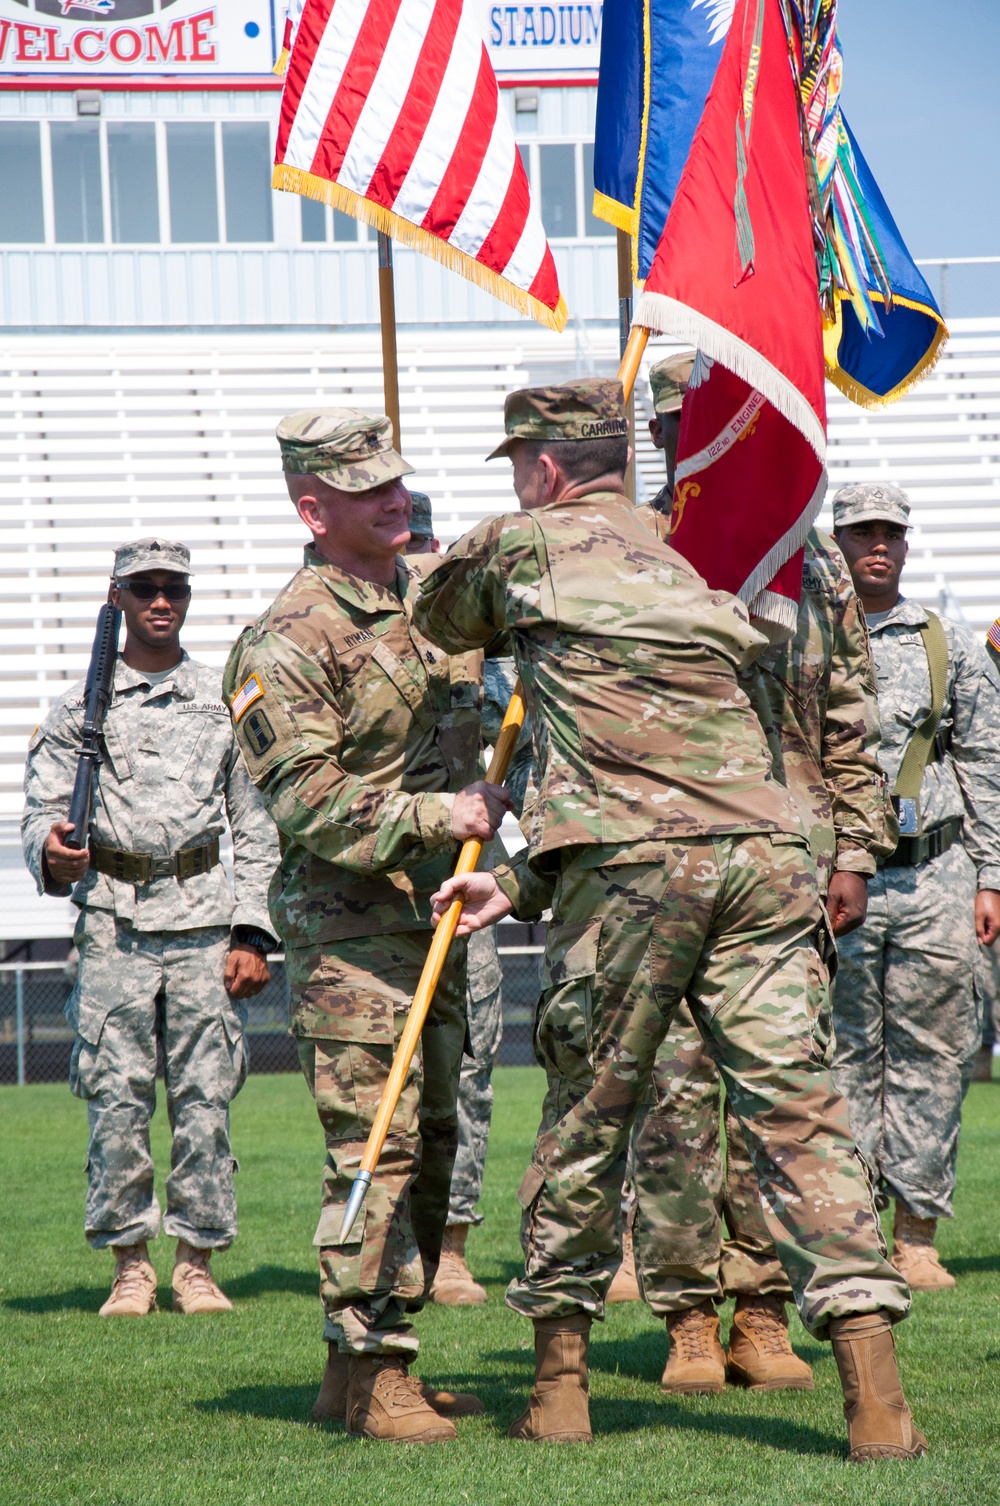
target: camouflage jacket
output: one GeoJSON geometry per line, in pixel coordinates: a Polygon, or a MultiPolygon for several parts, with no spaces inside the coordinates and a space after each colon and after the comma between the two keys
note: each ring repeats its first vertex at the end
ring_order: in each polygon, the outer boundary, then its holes
{"type": "Polygon", "coordinates": [[[833,539],[812,529],[806,542],[802,595],[794,639],[768,649],[739,677],[761,721],[773,759],[775,776],[794,794],[809,840],[822,892],[826,893],[833,870],[874,874],[877,858],[891,854],[898,836],[885,779],[876,757],[879,744],[879,717],[875,675],[863,615],[846,565],[833,539]]]}
{"type": "MultiPolygon", "coordinates": [[[[71,891],[78,906],[111,911],[140,931],[179,930],[233,924],[272,930],[267,909],[268,886],[278,862],[277,835],[239,756],[221,691],[219,672],[185,656],[171,677],[156,684],[119,658],[103,736],[104,759],[99,770],[90,835],[91,843],[163,857],[232,832],[234,856],[235,903],[223,866],[183,881],[167,876],[136,886],[91,869],[71,891]]],[[[75,778],[84,707],[84,682],[77,684],[54,705],[31,739],[26,770],[22,837],[25,860],[41,892],[66,896],[71,886],[55,884],[43,863],[43,845],[53,822],[66,819],[75,778]]]]}
{"type": "Polygon", "coordinates": [[[679,555],[649,533],[626,498],[599,491],[581,498],[485,521],[454,546],[424,583],[414,616],[428,637],[453,653],[482,646],[509,629],[534,729],[541,788],[531,821],[527,861],[537,876],[551,872],[553,852],[576,844],[617,844],[749,831],[802,832],[789,795],[772,778],[767,744],[735,675],[764,644],[741,604],[725,592],[712,592],[679,555]]]}
{"type": "Polygon", "coordinates": [[[400,556],[395,587],[378,585],[347,574],[307,546],[304,565],[262,617],[242,634],[232,649],[224,677],[224,693],[247,766],[279,830],[283,857],[270,894],[273,920],[287,946],[430,927],[430,895],[448,873],[458,848],[450,832],[454,793],[479,777],[482,655],[447,656],[420,635],[411,618],[417,578],[400,556]]]}
{"type": "MultiPolygon", "coordinates": [[[[969,629],[942,617],[948,648],[948,672],[937,742],[944,755],[926,767],[921,786],[920,811],[923,830],[930,830],[953,818],[964,821],[963,842],[977,869],[979,888],[1000,889],[1000,681],[980,642],[969,629]]],[[[918,630],[928,615],[917,602],[901,597],[883,621],[870,625],[871,647],[877,673],[882,738],[880,759],[892,788],[913,730],[931,713],[930,680],[926,652],[918,630]]]]}

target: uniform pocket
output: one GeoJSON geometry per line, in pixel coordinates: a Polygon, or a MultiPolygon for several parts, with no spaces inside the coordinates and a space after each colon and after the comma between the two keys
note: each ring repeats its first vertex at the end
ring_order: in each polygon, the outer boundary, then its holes
{"type": "Polygon", "coordinates": [[[249,1053],[242,1019],[234,1009],[225,1011],[220,1017],[232,1068],[233,1084],[230,1097],[235,1097],[244,1084],[248,1073],[249,1053]]]}
{"type": "Polygon", "coordinates": [[[599,1026],[597,1011],[599,952],[601,920],[593,917],[585,921],[551,925],[549,929],[533,1041],[536,1059],[542,1065],[570,1082],[592,1078],[594,1048],[599,1026]]]}

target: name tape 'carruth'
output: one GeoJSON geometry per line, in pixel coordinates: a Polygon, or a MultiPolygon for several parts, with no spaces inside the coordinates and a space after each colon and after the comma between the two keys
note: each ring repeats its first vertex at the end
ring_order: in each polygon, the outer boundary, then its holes
{"type": "Polygon", "coordinates": [[[628,431],[628,425],[626,419],[609,419],[582,424],[580,432],[583,439],[596,438],[609,436],[626,435],[628,431]]]}

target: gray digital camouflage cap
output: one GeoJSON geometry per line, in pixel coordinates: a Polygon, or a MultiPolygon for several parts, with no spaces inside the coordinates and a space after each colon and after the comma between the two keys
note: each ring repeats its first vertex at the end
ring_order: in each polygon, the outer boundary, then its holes
{"type": "Polygon", "coordinates": [[[508,395],[505,402],[504,419],[507,438],[490,453],[487,460],[510,455],[512,445],[517,439],[567,441],[580,441],[628,435],[628,425],[624,410],[623,386],[617,379],[587,378],[549,387],[516,390],[508,395]]]}
{"type": "Polygon", "coordinates": [[[649,378],[655,413],[672,413],[680,410],[688,386],[696,355],[695,351],[689,350],[676,353],[650,367],[649,378]]]}
{"type": "Polygon", "coordinates": [[[427,494],[417,491],[411,490],[412,508],[410,523],[411,535],[419,537],[433,537],[434,529],[431,499],[427,494]]]}
{"type": "Polygon", "coordinates": [[[393,449],[391,422],[386,416],[342,408],[304,410],[284,417],[276,428],[284,472],[317,476],[330,485],[346,492],[364,492],[414,471],[393,449]]]}
{"type": "Polygon", "coordinates": [[[164,570],[187,575],[191,573],[190,550],[182,543],[151,537],[131,541],[118,547],[115,552],[114,563],[114,578],[119,579],[154,570],[164,570]]]}
{"type": "Polygon", "coordinates": [[[909,527],[910,502],[904,491],[890,482],[853,484],[840,488],[833,498],[833,525],[835,530],[860,522],[881,520],[909,527]]]}

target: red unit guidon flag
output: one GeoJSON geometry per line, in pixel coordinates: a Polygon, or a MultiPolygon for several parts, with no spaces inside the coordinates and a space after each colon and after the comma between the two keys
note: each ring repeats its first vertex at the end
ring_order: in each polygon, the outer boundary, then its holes
{"type": "Polygon", "coordinates": [[[273,186],[324,201],[441,261],[525,313],[560,331],[568,318],[552,257],[485,46],[474,0],[306,0],[295,31],[282,99],[273,186]]]}
{"type": "Polygon", "coordinates": [[[636,323],[689,341],[699,349],[682,410],[670,541],[710,583],[738,595],[775,638],[794,633],[802,575],[802,546],[825,493],[826,420],[822,318],[798,101],[780,0],[737,0],[731,27],[636,313],[636,323]]]}

